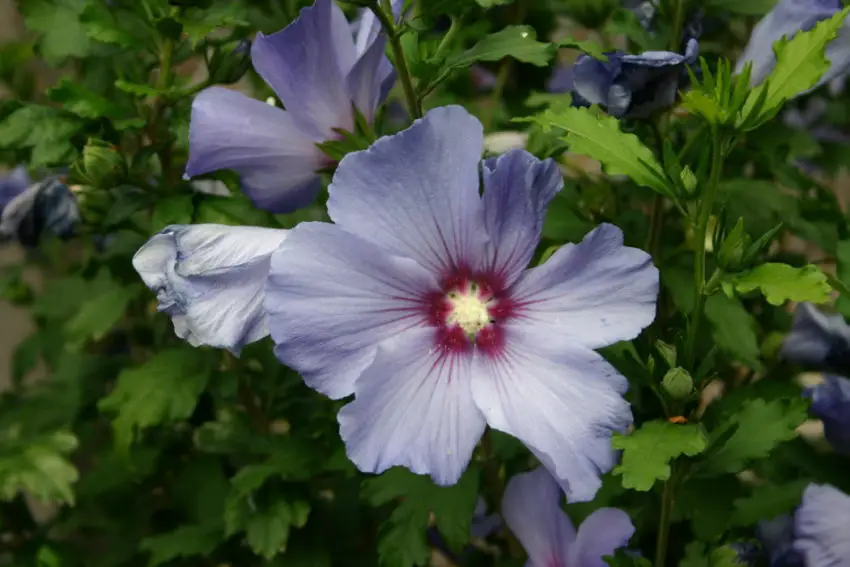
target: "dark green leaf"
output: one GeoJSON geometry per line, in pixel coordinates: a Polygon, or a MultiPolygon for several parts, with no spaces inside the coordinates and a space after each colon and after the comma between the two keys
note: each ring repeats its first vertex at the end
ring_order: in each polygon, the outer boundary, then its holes
{"type": "Polygon", "coordinates": [[[28,0],[18,4],[29,30],[39,33],[40,53],[49,64],[56,65],[62,63],[67,57],[82,57],[88,54],[91,48],[91,44],[80,21],[80,17],[88,0],[28,0]]]}
{"type": "Polygon", "coordinates": [[[205,525],[196,525],[191,524],[181,526],[168,533],[145,538],[139,543],[139,548],[151,554],[149,566],[154,567],[182,557],[201,556],[207,556],[212,553],[222,540],[223,536],[220,528],[212,527],[205,525]]]}
{"type": "Polygon", "coordinates": [[[712,336],[717,347],[735,360],[756,369],[761,367],[759,343],[756,331],[756,321],[738,300],[722,294],[716,294],[707,298],[705,306],[705,314],[712,327],[712,336]]]}
{"type": "Polygon", "coordinates": [[[176,224],[191,224],[194,207],[192,195],[186,194],[168,196],[156,202],[151,221],[151,232],[157,232],[169,225],[176,224]]]}

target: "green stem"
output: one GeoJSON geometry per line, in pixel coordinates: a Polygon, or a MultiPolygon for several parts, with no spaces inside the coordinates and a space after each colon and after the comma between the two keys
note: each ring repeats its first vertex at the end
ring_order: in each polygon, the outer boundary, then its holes
{"type": "Polygon", "coordinates": [[[700,202],[694,240],[695,252],[694,278],[695,294],[694,311],[688,329],[686,345],[686,363],[688,369],[692,369],[694,361],[696,339],[704,308],[706,298],[705,291],[706,257],[705,240],[708,226],[716,197],[723,165],[723,141],[719,132],[715,129],[712,133],[712,159],[708,185],[702,195],[700,202]]]}
{"type": "MultiPolygon", "coordinates": [[[[173,39],[165,37],[162,42],[160,53],[159,70],[156,85],[157,90],[160,91],[154,101],[148,124],[148,136],[153,144],[163,142],[157,152],[162,172],[163,180],[169,185],[173,179],[171,152],[171,144],[167,142],[167,134],[162,141],[160,135],[162,117],[168,102],[166,93],[173,83],[174,76],[172,62],[175,45],[173,39]]],[[[173,8],[171,13],[172,17],[179,15],[179,8],[173,8]]]]}
{"type": "MultiPolygon", "coordinates": [[[[480,442],[480,453],[482,461],[486,492],[492,512],[500,512],[502,499],[504,494],[505,485],[500,472],[500,464],[494,452],[491,431],[488,427],[480,442]]],[[[506,529],[508,548],[512,557],[518,558],[523,556],[523,549],[511,531],[506,529]]]]}
{"type": "MultiPolygon", "coordinates": [[[[666,559],[671,520],[672,511],[674,503],[675,487],[674,485],[676,472],[674,468],[670,478],[665,482],[661,498],[661,507],[657,537],[656,542],[656,549],[654,567],[664,567],[666,559]]],[[[672,466],[676,466],[674,462],[672,466]]]]}
{"type": "Polygon", "coordinates": [[[394,21],[391,9],[386,9],[387,2],[384,2],[384,7],[375,4],[370,7],[387,35],[394,58],[395,68],[400,82],[401,82],[409,112],[415,118],[421,118],[423,114],[416,93],[400,39],[400,35],[394,21]]]}
{"type": "Polygon", "coordinates": [[[674,0],[674,6],[672,24],[673,25],[670,43],[669,50],[673,52],[678,52],[680,47],[679,44],[681,40],[681,29],[683,25],[684,15],[683,0],[674,0]]]}
{"type": "Polygon", "coordinates": [[[461,28],[461,18],[456,16],[452,16],[449,29],[440,42],[435,52],[434,57],[435,60],[439,60],[446,48],[450,46],[453,39],[460,30],[461,28]]]}

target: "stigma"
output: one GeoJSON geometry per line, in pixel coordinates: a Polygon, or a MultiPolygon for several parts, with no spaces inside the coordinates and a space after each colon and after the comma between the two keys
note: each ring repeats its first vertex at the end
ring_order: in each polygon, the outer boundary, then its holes
{"type": "Polygon", "coordinates": [[[450,326],[455,326],[461,329],[470,341],[474,341],[478,334],[493,321],[490,312],[492,297],[486,297],[479,286],[470,281],[464,288],[450,291],[446,296],[449,307],[445,322],[450,326]]]}

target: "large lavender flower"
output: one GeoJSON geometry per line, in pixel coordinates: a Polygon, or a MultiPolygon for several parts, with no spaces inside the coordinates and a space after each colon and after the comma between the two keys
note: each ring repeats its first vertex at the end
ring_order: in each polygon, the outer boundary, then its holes
{"type": "Polygon", "coordinates": [[[795,514],[795,538],[794,547],[804,556],[806,567],[850,567],[850,496],[829,485],[810,484],[804,492],[802,505],[795,514]]]}
{"type": "MultiPolygon", "coordinates": [[[[698,52],[698,45],[696,39],[690,39],[687,44],[684,55],[666,51],[648,51],[637,55],[614,52],[607,53],[607,61],[601,61],[587,55],[580,56],[572,68],[572,87],[576,104],[600,104],[610,114],[618,117],[641,118],[674,105],[677,92],[687,76],[685,67],[695,62],[698,52]]],[[[559,88],[568,85],[570,77],[565,74],[555,81],[559,88]]]]}
{"type": "Polygon", "coordinates": [[[755,528],[756,535],[763,544],[766,552],[770,567],[804,567],[804,562],[800,552],[793,547],[794,531],[794,521],[790,515],[781,515],[771,519],[759,521],[755,528]]]}
{"type": "Polygon", "coordinates": [[[354,131],[353,105],[370,121],[379,102],[386,96],[394,76],[393,69],[384,53],[385,40],[373,18],[363,22],[355,39],[341,9],[331,0],[316,0],[312,6],[303,9],[297,19],[282,31],[269,35],[258,34],[250,53],[254,68],[279,96],[286,108],[282,110],[234,91],[218,87],[209,88],[198,95],[193,102],[190,126],[190,155],[185,174],[194,176],[220,169],[231,169],[239,173],[246,192],[258,207],[274,212],[289,212],[312,203],[321,187],[316,171],[330,163],[315,143],[339,137],[335,129],[354,131]]]}
{"type": "MultiPolygon", "coordinates": [[[[769,75],[776,63],[772,45],[784,36],[790,40],[797,32],[811,30],[818,22],[831,18],[843,8],[840,0],[779,0],[772,10],[755,26],[748,43],[737,63],[736,71],[740,72],[746,62],[752,61],[751,85],[758,85],[769,75]]],[[[818,85],[826,83],[847,72],[850,67],[850,32],[845,24],[836,39],[829,43],[826,49],[826,55],[832,65],[820,80],[818,85]]]]}
{"type": "Polygon", "coordinates": [[[263,302],[265,279],[268,273],[271,252],[280,245],[289,231],[254,227],[234,227],[211,224],[169,226],[151,238],[134,256],[133,265],[146,285],[156,293],[160,310],[171,316],[176,334],[194,346],[205,345],[226,348],[237,354],[245,344],[261,339],[268,334],[263,302]]]}
{"type": "Polygon", "coordinates": [[[59,176],[50,176],[38,182],[27,185],[29,178],[24,170],[16,169],[7,181],[0,185],[0,240],[14,238],[27,247],[36,246],[44,233],[50,233],[63,238],[71,236],[74,232],[80,217],[77,201],[70,189],[62,182],[59,176]]]}
{"type": "Polygon", "coordinates": [[[625,429],[633,417],[623,396],[628,381],[592,349],[635,337],[654,317],[659,274],[645,251],[624,247],[622,231],[608,224],[596,228],[581,243],[565,245],[542,266],[526,270],[539,239],[546,207],[563,182],[556,164],[518,149],[482,163],[483,127],[460,106],[436,108],[403,132],[377,141],[369,150],[349,154],[340,162],[330,189],[328,212],[335,224],[301,223],[274,254],[266,294],[269,325],[279,359],[300,372],[308,385],[333,398],[356,396],[338,415],[349,457],[362,471],[379,472],[398,464],[447,485],[458,481],[486,424],[518,437],[555,474],[572,500],[590,500],[600,485],[599,475],[615,464],[609,435],[625,429]],[[479,174],[483,177],[484,193],[479,195],[479,174]]]}
{"type": "Polygon", "coordinates": [[[804,303],[797,306],[792,327],[782,346],[781,355],[792,362],[814,369],[832,371],[842,374],[850,374],[850,328],[840,315],[827,315],[822,313],[809,303],[804,303]]]}
{"type": "Polygon", "coordinates": [[[824,382],[806,390],[806,394],[812,399],[811,412],[823,421],[825,438],[836,451],[850,454],[850,379],[831,375],[826,375],[824,382]]]}
{"type": "Polygon", "coordinates": [[[505,491],[502,507],[505,521],[525,548],[529,558],[526,567],[607,567],[603,557],[613,555],[617,549],[625,546],[635,531],[629,516],[621,510],[612,508],[600,508],[587,517],[576,532],[570,520],[560,507],[561,494],[557,483],[545,469],[539,468],[531,472],[515,475],[509,482],[505,491]]]}

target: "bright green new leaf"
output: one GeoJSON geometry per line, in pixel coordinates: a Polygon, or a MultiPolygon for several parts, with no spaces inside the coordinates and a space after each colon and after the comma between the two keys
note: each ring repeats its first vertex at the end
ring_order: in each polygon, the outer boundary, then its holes
{"type": "Polygon", "coordinates": [[[548,132],[553,127],[566,130],[565,140],[569,146],[571,152],[588,156],[601,162],[608,175],[627,175],[636,183],[650,188],[665,196],[673,196],[662,166],[650,150],[634,135],[620,131],[619,121],[614,117],[597,114],[587,108],[568,108],[548,111],[525,120],[535,122],[548,132]]]}
{"type": "Polygon", "coordinates": [[[116,445],[124,451],[129,448],[136,433],[152,426],[184,419],[190,416],[195,407],[198,397],[205,387],[210,374],[210,368],[206,363],[203,351],[186,347],[162,351],[141,366],[126,369],[119,375],[116,387],[107,397],[100,400],[98,406],[101,411],[118,413],[113,423],[116,445]]]}
{"type": "Polygon", "coordinates": [[[710,440],[712,444],[723,437],[731,427],[736,427],[734,433],[720,446],[716,448],[712,447],[710,458],[699,465],[698,474],[704,476],[710,476],[727,473],[735,473],[743,470],[749,462],[767,457],[774,448],[782,443],[793,439],[797,436],[796,429],[807,417],[808,402],[800,397],[792,399],[775,399],[768,402],[761,399],[751,399],[743,403],[738,411],[730,416],[711,433],[710,440]]]}
{"type": "Polygon", "coordinates": [[[705,308],[705,314],[712,327],[712,336],[718,348],[733,359],[755,369],[761,368],[760,352],[755,319],[737,299],[730,298],[723,294],[719,293],[709,297],[706,301],[705,308]]]}
{"type": "Polygon", "coordinates": [[[814,265],[809,265],[799,268],[784,264],[774,263],[767,263],[759,266],[741,275],[736,276],[734,281],[736,290],[740,293],[746,293],[759,289],[771,305],[780,305],[789,300],[797,302],[810,302],[818,304],[827,302],[830,298],[831,287],[825,274],[814,265]]]}
{"type": "Polygon", "coordinates": [[[223,540],[223,535],[219,527],[205,525],[190,524],[181,526],[170,532],[155,536],[144,538],[139,545],[140,549],[151,554],[149,566],[154,567],[182,557],[201,556],[209,556],[223,540]]]}
{"type": "Polygon", "coordinates": [[[363,495],[371,504],[378,506],[401,499],[390,519],[379,544],[379,552],[384,566],[403,565],[423,565],[428,556],[428,548],[425,531],[428,525],[429,514],[433,513],[436,521],[436,526],[451,548],[459,549],[469,541],[469,528],[478,493],[478,468],[470,467],[456,485],[443,487],[437,486],[427,477],[414,474],[400,467],[394,467],[376,478],[366,480],[363,484],[363,495]]]}
{"type": "Polygon", "coordinates": [[[154,209],[151,220],[151,233],[155,233],[172,224],[190,224],[192,221],[192,217],[194,209],[192,194],[177,194],[158,200],[154,209]]]}
{"type": "Polygon", "coordinates": [[[769,520],[778,516],[792,511],[800,504],[803,492],[808,484],[809,480],[800,480],[786,484],[767,483],[756,488],[747,497],[735,500],[735,509],[731,519],[733,524],[741,526],[753,525],[762,520],[769,520]]]}
{"type": "Polygon", "coordinates": [[[617,475],[621,475],[624,487],[646,492],[651,489],[656,480],[667,480],[671,475],[670,461],[683,455],[694,456],[703,451],[706,446],[705,434],[699,425],[687,424],[675,424],[664,421],[651,421],[645,423],[630,435],[615,434],[612,440],[612,447],[623,450],[621,463],[612,471],[617,475]]]}
{"type": "Polygon", "coordinates": [[[80,21],[80,16],[86,6],[87,0],[28,0],[18,4],[28,29],[39,34],[40,54],[50,64],[57,65],[63,62],[67,57],[82,57],[88,54],[91,48],[91,43],[80,21]]]}
{"type": "Polygon", "coordinates": [[[31,439],[9,439],[4,437],[2,443],[5,447],[0,453],[0,499],[7,501],[13,500],[21,491],[25,491],[36,499],[47,502],[63,502],[73,505],[75,500],[72,485],[78,480],[78,471],[68,460],[67,455],[75,450],[78,444],[77,438],[72,434],[61,430],[51,434],[31,439]]]}
{"type": "Polygon", "coordinates": [[[774,47],[777,62],[772,72],[761,85],[750,92],[742,113],[742,121],[750,119],[750,113],[765,90],[767,94],[757,120],[750,122],[757,125],[772,117],[784,102],[814,87],[831,66],[831,62],[825,57],[825,48],[837,35],[849,12],[850,8],[846,8],[831,18],[819,22],[812,30],[797,33],[791,40],[781,39],[774,47]]]}
{"type": "Polygon", "coordinates": [[[139,285],[131,285],[124,287],[114,283],[109,289],[102,293],[93,296],[82,304],[74,317],[65,325],[65,333],[72,342],[80,344],[89,339],[99,340],[121,320],[130,302],[138,296],[143,287],[139,285]]]}

